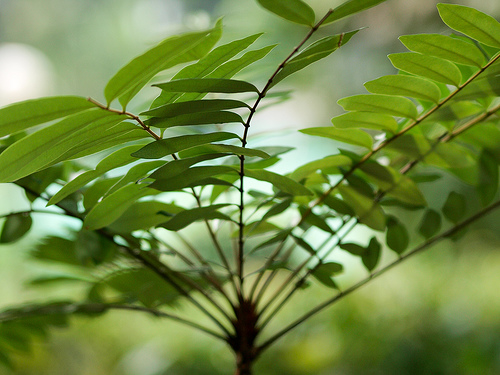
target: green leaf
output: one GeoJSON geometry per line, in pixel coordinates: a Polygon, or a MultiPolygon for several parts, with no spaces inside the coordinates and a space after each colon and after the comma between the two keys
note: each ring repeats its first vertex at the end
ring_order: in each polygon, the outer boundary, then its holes
{"type": "MultiPolygon", "coordinates": [[[[173,76],[172,81],[191,78],[201,78],[206,76],[223,64],[248,47],[263,34],[256,34],[245,38],[231,42],[216,48],[197,62],[187,66],[186,66],[173,76]]],[[[175,101],[186,101],[184,97],[193,94],[184,94],[185,91],[179,92],[172,92],[162,91],[160,95],[153,101],[151,108],[155,108],[165,104],[171,103],[175,101]]]]}
{"type": "Polygon", "coordinates": [[[260,5],[271,12],[283,18],[293,22],[309,26],[313,26],[315,21],[315,14],[312,8],[301,0],[289,0],[285,1],[279,0],[257,0],[260,5]]]}
{"type": "Polygon", "coordinates": [[[135,201],[144,196],[157,194],[158,192],[144,185],[136,184],[131,184],[123,187],[106,197],[101,201],[96,204],[86,216],[83,225],[86,230],[93,230],[102,228],[110,224],[120,217],[135,201]]]}
{"type": "Polygon", "coordinates": [[[322,263],[315,267],[312,274],[316,279],[324,285],[330,288],[338,289],[337,284],[333,281],[332,277],[337,275],[343,272],[343,267],[341,264],[334,262],[330,262],[326,263],[322,263]]]}
{"type": "Polygon", "coordinates": [[[143,122],[147,125],[161,128],[165,128],[177,126],[196,125],[218,124],[239,122],[243,124],[244,122],[240,115],[233,112],[225,111],[212,111],[208,112],[201,112],[190,113],[169,118],[151,118],[143,122]]]}
{"type": "Polygon", "coordinates": [[[165,213],[176,214],[184,210],[184,209],[176,205],[155,201],[140,201],[134,203],[115,221],[109,226],[110,230],[120,233],[129,233],[136,230],[146,230],[150,228],[155,227],[165,222],[165,213]]]}
{"type": "Polygon", "coordinates": [[[189,79],[185,79],[173,80],[165,83],[161,83],[153,85],[166,92],[184,93],[185,92],[208,93],[234,93],[253,92],[257,93],[260,91],[252,84],[244,81],[220,78],[191,78],[189,79]]]}
{"type": "Polygon", "coordinates": [[[343,45],[347,43],[359,30],[349,32],[323,38],[313,43],[292,59],[286,63],[286,64],[278,73],[274,78],[271,84],[268,88],[269,89],[285,78],[315,62],[328,56],[343,45]]]}
{"type": "Polygon", "coordinates": [[[348,111],[362,111],[380,113],[401,117],[415,119],[418,115],[417,109],[414,103],[410,100],[404,97],[378,94],[363,94],[347,97],[339,100],[338,104],[348,111]]]}
{"type": "MultiPolygon", "coordinates": [[[[331,234],[335,234],[336,233],[328,224],[325,218],[321,216],[317,215],[310,211],[307,216],[306,215],[305,222],[300,226],[304,229],[308,229],[311,225],[326,232],[331,234]]],[[[305,206],[301,206],[300,205],[299,210],[302,216],[306,213],[307,209],[305,206]]]]}
{"type": "Polygon", "coordinates": [[[403,253],[407,248],[409,244],[409,236],[408,232],[406,228],[397,218],[393,216],[389,216],[387,220],[387,225],[386,242],[390,249],[394,251],[398,254],[403,253]]]}
{"type": "Polygon", "coordinates": [[[125,116],[96,109],[76,114],[68,117],[55,124],[32,133],[16,142],[0,154],[0,182],[11,182],[49,166],[54,162],[60,160],[60,155],[65,153],[74,148],[80,143],[89,141],[89,137],[96,140],[108,126],[112,126],[123,120],[125,116]]]}
{"type": "Polygon", "coordinates": [[[484,111],[484,108],[480,104],[471,102],[462,102],[453,102],[449,105],[445,105],[438,110],[427,117],[427,121],[453,121],[463,119],[475,115],[484,111]]]}
{"type": "Polygon", "coordinates": [[[32,225],[32,219],[30,215],[22,213],[24,214],[16,214],[7,216],[4,223],[1,231],[0,240],[0,244],[10,243],[18,240],[24,236],[30,229],[32,225]]]}
{"type": "MultiPolygon", "coordinates": [[[[159,178],[149,186],[154,189],[162,191],[171,191],[180,190],[184,188],[189,187],[204,185],[205,180],[213,176],[224,174],[230,174],[239,173],[236,169],[226,166],[203,166],[199,167],[193,167],[186,170],[180,174],[169,177],[163,177],[159,178]]],[[[160,177],[163,173],[159,173],[160,177]]]]}
{"type": "Polygon", "coordinates": [[[211,30],[171,37],[165,40],[155,47],[135,58],[116,73],[107,84],[105,88],[105,96],[108,106],[115,98],[122,97],[120,101],[124,107],[132,97],[136,93],[152,78],[161,71],[181,63],[187,62],[199,59],[206,55],[220,37],[222,24],[218,22],[215,28],[211,30]]]}
{"type": "Polygon", "coordinates": [[[269,246],[279,242],[284,242],[291,234],[291,229],[287,229],[280,231],[275,235],[268,239],[260,243],[251,250],[251,254],[261,249],[269,246]]]}
{"type": "Polygon", "coordinates": [[[108,178],[95,181],[90,187],[86,189],[83,195],[83,203],[86,211],[88,211],[97,204],[110,188],[120,180],[120,176],[116,177],[108,178]]]}
{"type": "Polygon", "coordinates": [[[362,255],[362,261],[365,267],[370,271],[374,269],[378,263],[381,253],[381,245],[375,237],[372,237],[367,248],[366,249],[366,253],[362,255]]]}
{"type": "Polygon", "coordinates": [[[295,180],[299,181],[307,177],[311,174],[317,172],[315,171],[321,170],[328,174],[329,170],[342,166],[349,166],[352,164],[352,160],[346,156],[338,154],[336,155],[331,155],[319,160],[312,161],[296,169],[289,177],[295,180]]]}
{"type": "Polygon", "coordinates": [[[265,170],[251,169],[245,169],[245,176],[259,180],[268,182],[278,189],[286,193],[296,196],[301,196],[314,195],[311,191],[299,183],[290,178],[280,175],[276,173],[265,170]]]}
{"type": "Polygon", "coordinates": [[[494,47],[500,47],[500,23],[494,18],[475,9],[466,6],[447,4],[438,4],[437,7],[442,20],[451,28],[464,34],[486,45],[494,47]]]}
{"type": "Polygon", "coordinates": [[[379,94],[397,95],[410,97],[430,101],[436,103],[440,102],[441,92],[438,86],[432,82],[418,77],[403,75],[391,75],[389,76],[384,76],[377,79],[365,83],[364,85],[367,90],[372,93],[379,94]]]}
{"type": "Polygon", "coordinates": [[[494,97],[500,96],[500,76],[491,76],[481,79],[477,79],[473,82],[469,84],[454,96],[454,99],[463,100],[476,100],[480,98],[489,97],[489,96],[494,97]]]}
{"type": "Polygon", "coordinates": [[[112,259],[113,255],[115,255],[116,246],[113,242],[94,231],[82,229],[78,233],[75,245],[75,251],[78,258],[82,265],[89,265],[89,266],[101,264],[108,260],[112,259]]]}
{"type": "Polygon", "coordinates": [[[392,116],[380,113],[366,112],[349,112],[333,118],[331,120],[334,126],[338,128],[362,128],[389,131],[393,133],[396,133],[398,129],[398,125],[396,121],[392,116]]]}
{"type": "Polygon", "coordinates": [[[68,116],[95,107],[94,105],[84,98],[75,96],[62,96],[58,97],[49,97],[24,101],[12,104],[0,109],[0,138],[4,136],[17,133],[37,125],[68,116]]]}
{"type": "Polygon", "coordinates": [[[103,197],[105,197],[121,188],[126,185],[130,183],[136,183],[147,176],[150,171],[163,165],[164,165],[164,161],[160,160],[155,161],[145,162],[132,166],[134,167],[129,168],[125,175],[121,178],[107,190],[103,197]]]}
{"type": "Polygon", "coordinates": [[[492,202],[496,195],[498,190],[499,180],[499,171],[498,164],[494,157],[491,153],[485,150],[481,154],[479,160],[479,182],[477,188],[482,205],[485,206],[492,202]]]}
{"type": "Polygon", "coordinates": [[[393,197],[405,203],[418,206],[424,206],[427,204],[425,198],[420,190],[414,182],[408,177],[389,167],[384,166],[374,161],[369,161],[364,163],[360,167],[360,169],[367,174],[370,179],[383,191],[389,196],[393,197]]]}
{"type": "Polygon", "coordinates": [[[463,219],[466,213],[466,200],[465,196],[459,193],[453,191],[449,194],[445,203],[442,208],[443,213],[446,218],[450,221],[455,224],[459,222],[459,221],[463,219]]]}
{"type": "Polygon", "coordinates": [[[196,221],[203,220],[219,219],[226,220],[231,220],[228,216],[218,211],[221,208],[229,206],[231,204],[219,204],[215,205],[207,206],[182,211],[176,214],[169,220],[157,226],[162,227],[168,230],[173,231],[177,231],[182,229],[186,227],[196,221]]]}
{"type": "Polygon", "coordinates": [[[332,195],[328,195],[324,200],[324,204],[333,210],[340,215],[346,215],[351,217],[355,216],[355,212],[354,211],[350,206],[340,199],[332,195]]]}
{"type": "Polygon", "coordinates": [[[359,12],[377,5],[385,1],[386,0],[348,0],[343,3],[334,9],[332,14],[328,17],[322,25],[325,25],[329,23],[334,22],[341,19],[359,12]]]}
{"type": "Polygon", "coordinates": [[[101,176],[110,170],[129,164],[136,160],[136,159],[131,156],[131,153],[136,151],[142,146],[138,145],[124,147],[112,153],[99,162],[95,169],[82,173],[69,182],[62,188],[48,201],[47,206],[49,206],[57,203],[69,195],[75,192],[93,180],[101,176]]]}
{"type": "Polygon", "coordinates": [[[441,216],[436,210],[428,209],[425,213],[420,223],[418,231],[423,237],[427,239],[431,238],[440,231],[441,225],[441,216]]]}
{"type": "Polygon", "coordinates": [[[332,139],[341,142],[364,147],[371,150],[373,145],[373,141],[370,135],[363,130],[355,129],[339,129],[332,127],[316,127],[312,128],[301,129],[300,132],[310,135],[323,137],[332,139]]]}
{"type": "Polygon", "coordinates": [[[131,155],[137,158],[154,159],[158,159],[168,155],[173,154],[186,149],[197,146],[213,142],[221,141],[230,139],[239,138],[236,134],[227,132],[213,132],[215,133],[199,134],[178,136],[155,141],[145,146],[131,155]]]}
{"type": "Polygon", "coordinates": [[[349,186],[339,186],[338,189],[344,200],[354,211],[360,222],[368,226],[373,229],[381,231],[385,230],[386,226],[386,218],[382,209],[378,203],[349,186]]]}
{"type": "Polygon", "coordinates": [[[247,104],[238,100],[222,99],[215,99],[211,100],[200,100],[172,103],[141,113],[141,115],[160,118],[168,118],[198,112],[208,112],[239,108],[249,108],[247,104]]]}
{"type": "Polygon", "coordinates": [[[270,155],[263,151],[255,149],[250,149],[250,148],[231,145],[219,144],[208,144],[206,145],[198,146],[184,151],[180,154],[183,158],[203,154],[210,154],[212,153],[223,154],[244,155],[250,157],[257,157],[262,159],[266,159],[270,158],[270,155]]]}
{"type": "Polygon", "coordinates": [[[420,53],[471,66],[482,67],[485,62],[485,57],[475,45],[459,39],[439,34],[416,34],[414,35],[408,35],[400,36],[399,39],[409,50],[420,53]]]}
{"type": "Polygon", "coordinates": [[[367,250],[366,248],[358,244],[354,243],[340,243],[339,247],[344,250],[355,256],[360,256],[360,257],[366,254],[367,250]]]}
{"type": "Polygon", "coordinates": [[[388,56],[394,66],[395,67],[406,72],[431,79],[435,81],[453,85],[458,87],[461,83],[462,77],[461,73],[457,66],[451,62],[437,57],[410,52],[406,52],[400,53],[391,54],[388,56]]]}

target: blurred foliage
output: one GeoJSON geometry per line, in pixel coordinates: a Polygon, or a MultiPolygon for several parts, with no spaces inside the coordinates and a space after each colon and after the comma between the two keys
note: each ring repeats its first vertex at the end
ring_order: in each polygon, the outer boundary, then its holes
{"type": "MultiPolygon", "coordinates": [[[[410,261],[291,333],[262,357],[255,370],[259,374],[428,374],[500,374],[500,303],[497,295],[500,239],[492,224],[498,221],[497,215],[478,224],[459,244],[450,241],[410,261]]],[[[250,1],[146,1],[128,0],[76,1],[2,0],[0,4],[0,43],[22,43],[33,46],[47,55],[56,73],[53,84],[45,94],[76,93],[101,98],[101,86],[122,63],[143,50],[144,45],[185,28],[198,29],[207,25],[224,13],[228,39],[271,28],[274,40],[263,39],[262,44],[285,40],[275,55],[277,60],[301,38],[301,32],[283,21],[276,21],[250,1]]],[[[0,367],[0,374],[69,374],[73,375],[94,374],[154,375],[167,374],[231,374],[233,360],[223,345],[188,329],[129,312],[112,312],[100,319],[73,318],[71,328],[52,331],[48,342],[36,341],[29,356],[22,355],[15,359],[18,368],[14,372],[0,367]]],[[[434,1],[405,2],[393,0],[341,25],[344,30],[369,25],[370,29],[363,37],[348,45],[335,59],[318,63],[317,68],[299,75],[292,84],[301,87],[293,95],[308,101],[312,109],[292,115],[292,126],[302,123],[301,116],[308,116],[308,122],[327,123],[339,108],[331,108],[338,98],[361,92],[362,82],[393,71],[384,55],[402,50],[402,46],[394,41],[399,34],[440,31],[434,1]],[[324,75],[330,69],[337,74],[324,75]]],[[[24,253],[37,238],[36,230],[50,233],[51,229],[36,221],[30,237],[1,249],[0,274],[4,282],[0,289],[0,305],[7,305],[37,298],[37,294],[13,287],[39,273],[37,264],[26,265],[24,253]]],[[[298,298],[291,308],[305,307],[329,294],[327,289],[320,287],[298,298]]],[[[473,6],[490,14],[500,14],[499,4],[495,1],[453,1],[461,4],[473,6]]],[[[51,290],[54,296],[84,293],[76,286],[69,286],[64,290],[51,290]]],[[[442,182],[466,191],[467,187],[455,179],[442,182]]],[[[309,3],[327,9],[333,2],[316,0],[309,3]]],[[[445,204],[447,197],[435,196],[436,206],[445,204]]],[[[1,200],[1,211],[9,211],[10,202],[1,200]]],[[[259,69],[272,70],[272,60],[259,69]]],[[[361,271],[360,260],[349,258],[361,271]]],[[[4,189],[2,196],[11,196],[12,190],[4,189]]],[[[287,111],[285,106],[270,111],[287,111]]],[[[186,314],[197,317],[194,311],[186,314]]]]}

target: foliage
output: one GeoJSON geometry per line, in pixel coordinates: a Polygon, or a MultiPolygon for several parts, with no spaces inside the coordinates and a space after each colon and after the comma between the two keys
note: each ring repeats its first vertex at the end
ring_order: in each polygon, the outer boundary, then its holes
{"type": "Polygon", "coordinates": [[[34,335],[45,335],[49,327],[66,324],[69,314],[99,315],[113,309],[140,311],[184,323],[226,342],[235,354],[238,374],[251,374],[251,366],[260,354],[283,335],[396,265],[446,238],[458,239],[470,224],[498,208],[498,165],[500,161],[499,90],[500,24],[493,18],[466,6],[438,4],[441,20],[459,34],[410,34],[399,38],[409,51],[388,56],[398,73],[381,77],[364,84],[369,93],[342,98],[339,103],[347,112],[332,119],[332,126],[302,128],[303,139],[313,136],[330,143],[334,153],[321,159],[310,161],[282,175],[273,168],[291,149],[281,145],[257,148],[250,134],[255,113],[266,105],[288,99],[288,93],[273,90],[283,80],[335,52],[354,37],[358,29],[313,40],[319,28],[382,2],[349,0],[317,21],[313,8],[301,1],[257,1],[261,6],[283,18],[308,27],[310,31],[267,79],[256,84],[234,78],[241,70],[266,57],[275,46],[251,49],[259,34],[216,46],[222,35],[222,22],[218,20],[212,29],[170,37],[127,64],[113,76],[104,89],[106,103],[74,96],[50,97],[15,103],[0,110],[0,182],[20,185],[30,202],[46,201],[48,209],[13,212],[5,217],[0,242],[15,242],[29,232],[35,215],[61,214],[81,224],[67,236],[45,237],[30,253],[33,258],[53,265],[58,263],[63,271],[34,281],[38,286],[72,282],[85,286],[86,296],[78,301],[45,301],[4,311],[0,316],[0,361],[10,365],[10,352],[27,351],[34,335]],[[274,332],[266,332],[286,304],[312,282],[330,288],[333,295],[274,332]],[[422,192],[421,185],[436,182],[448,174],[474,187],[481,208],[470,207],[473,200],[456,191],[441,191],[447,198],[439,208],[422,192]],[[339,285],[337,276],[350,268],[334,256],[342,251],[359,258],[368,275],[353,285],[339,285]],[[158,96],[139,115],[128,111],[128,106],[151,80],[158,96]],[[202,323],[174,311],[181,302],[193,305],[207,318],[202,323]],[[353,241],[349,234],[363,225],[373,232],[368,241],[353,241]],[[196,246],[188,239],[196,231],[204,231],[208,245],[196,246]],[[93,169],[79,159],[96,154],[99,161],[93,169]],[[396,260],[383,265],[380,259],[384,251],[392,251],[396,260]],[[163,82],[160,73],[177,67],[171,79],[163,82]],[[411,222],[420,222],[415,234],[411,222]]]}

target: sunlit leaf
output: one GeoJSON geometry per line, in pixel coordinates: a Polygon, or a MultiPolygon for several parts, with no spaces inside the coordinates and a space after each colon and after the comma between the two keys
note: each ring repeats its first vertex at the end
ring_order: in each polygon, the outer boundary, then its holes
{"type": "Polygon", "coordinates": [[[437,7],[442,20],[451,28],[464,34],[486,45],[494,47],[500,47],[500,23],[494,18],[473,8],[459,5],[449,4],[438,4],[437,7]]]}
{"type": "Polygon", "coordinates": [[[407,230],[405,226],[394,216],[390,216],[387,220],[386,242],[390,249],[394,251],[399,254],[403,253],[407,248],[409,244],[409,235],[407,230]]]}
{"type": "Polygon", "coordinates": [[[280,175],[276,173],[265,170],[251,169],[245,169],[245,176],[259,180],[268,182],[278,189],[289,194],[296,196],[313,195],[313,193],[308,189],[301,184],[290,178],[280,175]]]}
{"type": "Polygon", "coordinates": [[[115,74],[108,83],[105,88],[105,95],[108,105],[116,98],[123,96],[122,104],[124,107],[133,95],[126,95],[129,91],[134,94],[152,78],[159,72],[172,66],[201,58],[210,50],[220,37],[221,29],[221,24],[219,21],[215,28],[211,30],[171,37],[165,40],[158,45],[132,60],[115,74]]]}
{"type": "Polygon", "coordinates": [[[427,80],[417,77],[406,75],[388,75],[365,83],[364,85],[369,92],[377,94],[382,94],[406,96],[429,101],[436,103],[440,100],[441,92],[437,85],[427,80]]]}
{"type": "Polygon", "coordinates": [[[260,5],[268,10],[273,13],[283,18],[293,22],[309,26],[313,26],[315,19],[315,14],[312,8],[301,0],[289,0],[285,1],[279,0],[256,0],[260,5]]]}
{"type": "Polygon", "coordinates": [[[385,1],[386,0],[348,0],[343,3],[335,8],[334,7],[333,13],[324,21],[323,25],[336,21],[343,18],[359,12],[377,5],[385,1]]]}
{"type": "Polygon", "coordinates": [[[137,158],[154,159],[158,159],[171,154],[193,147],[213,142],[221,141],[230,139],[239,138],[236,134],[227,132],[216,132],[212,133],[187,135],[168,138],[153,142],[145,146],[131,155],[137,158]]]}
{"type": "Polygon", "coordinates": [[[435,81],[456,86],[460,85],[462,78],[460,71],[456,65],[446,60],[437,57],[411,52],[405,52],[403,53],[399,53],[391,54],[388,56],[394,66],[399,69],[410,73],[428,78],[435,81]]]}
{"type": "Polygon", "coordinates": [[[485,57],[475,45],[459,39],[439,34],[417,34],[413,35],[408,35],[400,36],[399,39],[409,50],[420,53],[448,60],[458,63],[468,65],[479,67],[482,67],[485,61],[485,57]]]}
{"type": "Polygon", "coordinates": [[[95,109],[76,114],[68,117],[55,124],[37,131],[21,139],[9,147],[0,154],[0,182],[11,182],[28,175],[50,165],[53,162],[59,160],[60,155],[72,149],[82,142],[88,142],[90,138],[85,138],[86,135],[98,139],[99,130],[103,131],[110,124],[114,124],[123,120],[123,116],[117,114],[95,109]]]}
{"type": "Polygon", "coordinates": [[[387,130],[393,133],[397,132],[398,125],[393,116],[378,113],[368,112],[348,112],[333,118],[331,120],[334,126],[338,128],[360,128],[380,130],[387,130]]]}
{"type": "Polygon", "coordinates": [[[367,133],[361,130],[357,129],[339,129],[332,127],[315,127],[311,128],[301,129],[300,132],[310,135],[323,137],[332,139],[337,141],[346,143],[371,149],[373,145],[373,141],[371,136],[367,133]]]}
{"type": "Polygon", "coordinates": [[[339,186],[338,189],[344,200],[354,211],[360,222],[376,230],[383,231],[386,227],[386,217],[380,205],[368,197],[360,193],[356,190],[349,186],[339,186]]]}
{"type": "Polygon", "coordinates": [[[440,231],[441,227],[441,215],[436,211],[432,209],[427,209],[420,223],[418,231],[424,238],[428,239],[432,237],[440,231]]]}
{"type": "Polygon", "coordinates": [[[446,201],[442,208],[443,213],[446,218],[450,221],[456,224],[463,219],[466,213],[466,200],[465,196],[459,193],[452,191],[448,196],[446,201]]]}
{"type": "Polygon", "coordinates": [[[120,217],[135,201],[144,196],[157,194],[158,192],[144,185],[138,184],[130,184],[109,195],[95,205],[85,218],[83,225],[87,230],[95,230],[106,226],[110,224],[120,217]]]}
{"type": "Polygon", "coordinates": [[[231,220],[228,216],[218,211],[221,208],[229,206],[229,204],[219,204],[215,205],[207,206],[182,211],[174,215],[173,215],[171,219],[157,226],[162,227],[168,230],[173,231],[177,231],[182,229],[186,227],[196,221],[203,220],[219,219],[226,220],[231,220]]]}
{"type": "Polygon", "coordinates": [[[62,96],[58,97],[49,97],[38,99],[33,99],[12,104],[0,109],[0,137],[20,132],[31,127],[68,116],[94,107],[94,105],[84,98],[75,96],[62,96]]]}
{"type": "Polygon", "coordinates": [[[16,214],[10,215],[5,219],[3,226],[1,230],[0,240],[0,244],[10,243],[18,240],[24,236],[30,229],[32,225],[32,217],[28,214],[16,214]]]}
{"type": "Polygon", "coordinates": [[[362,111],[379,113],[392,115],[395,116],[415,119],[418,115],[417,109],[414,103],[408,99],[400,96],[396,96],[376,94],[362,94],[339,99],[338,104],[348,111],[362,111]]]}

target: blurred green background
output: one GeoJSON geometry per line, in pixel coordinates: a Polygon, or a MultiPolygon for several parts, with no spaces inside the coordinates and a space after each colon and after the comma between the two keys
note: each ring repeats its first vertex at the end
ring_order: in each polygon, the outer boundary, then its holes
{"type": "MultiPolygon", "coordinates": [[[[262,357],[255,369],[255,374],[334,374],[338,375],[385,374],[443,374],[500,375],[500,251],[499,215],[481,221],[458,242],[445,242],[393,270],[363,289],[320,314],[285,337],[262,357]]],[[[0,105],[39,96],[74,94],[102,99],[104,84],[124,63],[167,36],[179,32],[209,27],[220,16],[224,15],[225,41],[265,30],[259,44],[281,43],[279,47],[255,69],[247,69],[239,77],[262,85],[264,80],[306,33],[305,29],[274,17],[249,0],[0,0],[0,105]]],[[[18,368],[14,373],[0,366],[0,374],[47,375],[101,375],[232,374],[233,359],[226,346],[188,328],[133,313],[115,312],[96,320],[74,318],[70,327],[54,331],[48,341],[36,341],[31,355],[16,358],[18,368]]],[[[280,139],[271,137],[270,143],[294,142],[293,130],[301,127],[327,125],[331,117],[342,112],[336,102],[340,97],[364,92],[362,83],[394,71],[385,55],[405,50],[397,40],[398,35],[423,32],[448,32],[439,18],[434,0],[389,0],[384,4],[324,29],[321,33],[338,32],[366,26],[351,42],[330,57],[284,82],[281,88],[294,88],[293,100],[262,112],[255,120],[255,132],[272,127],[280,132],[280,139]]],[[[0,246],[0,307],[17,305],[25,301],[42,300],[47,292],[24,287],[30,277],[40,271],[40,265],[27,261],[26,252],[43,233],[64,230],[64,220],[53,220],[48,226],[38,220],[28,237],[10,246],[0,246]]],[[[0,185],[0,214],[27,208],[21,192],[13,186],[0,185]]],[[[318,287],[296,298],[282,319],[293,319],[299,307],[308,306],[327,297],[331,291],[318,287]]],[[[496,0],[457,0],[452,3],[469,5],[500,19],[500,2],[496,0]]],[[[316,149],[306,147],[288,159],[292,166],[318,155],[316,149]]],[[[332,0],[308,0],[319,15],[341,2],[332,0]]],[[[456,184],[456,188],[466,192],[468,187],[454,180],[445,180],[445,184],[456,184]]],[[[434,196],[438,203],[444,199],[428,188],[425,196],[434,196]]],[[[346,285],[357,276],[348,274],[343,281],[346,285]]],[[[68,295],[68,290],[57,290],[54,295],[68,295]]],[[[180,306],[183,314],[197,314],[180,306]]]]}

